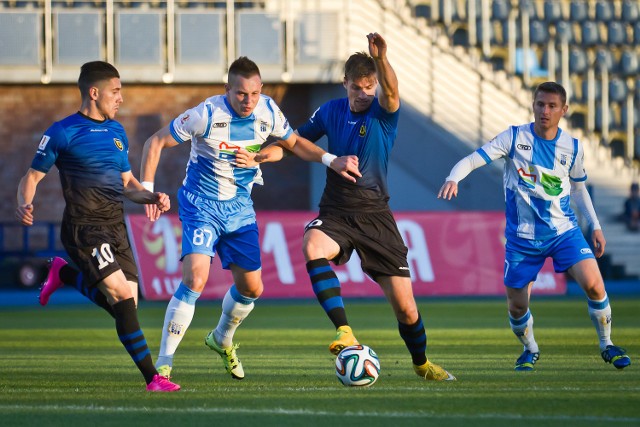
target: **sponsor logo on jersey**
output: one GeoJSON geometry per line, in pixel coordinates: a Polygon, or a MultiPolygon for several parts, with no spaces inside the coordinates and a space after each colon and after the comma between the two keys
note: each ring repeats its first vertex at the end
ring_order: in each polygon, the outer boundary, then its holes
{"type": "Polygon", "coordinates": [[[186,123],[189,119],[191,117],[187,114],[183,116],[182,117],[180,120],[182,125],[183,124],[186,123]]]}
{"type": "Polygon", "coordinates": [[[527,173],[522,169],[524,168],[517,169],[520,176],[519,182],[520,183],[518,184],[528,188],[535,188],[535,185],[537,181],[537,177],[535,174],[531,174],[527,173]]]}
{"type": "Polygon", "coordinates": [[[305,230],[314,227],[318,227],[322,225],[322,220],[318,219],[316,219],[312,221],[305,227],[305,230]]]}
{"type": "Polygon", "coordinates": [[[216,123],[213,123],[212,126],[214,128],[223,128],[227,127],[227,123],[225,122],[220,122],[216,123]]]}
{"type": "Polygon", "coordinates": [[[366,128],[364,124],[360,127],[359,134],[359,136],[364,137],[366,134],[366,128]]]}
{"type": "Polygon", "coordinates": [[[285,120],[283,127],[285,130],[289,128],[289,125],[288,120],[285,120]]]}
{"type": "Polygon", "coordinates": [[[117,138],[113,138],[114,143],[117,148],[121,151],[123,151],[124,146],[121,140],[117,138]]]}
{"type": "Polygon", "coordinates": [[[407,267],[401,266],[400,265],[399,270],[409,270],[409,268],[407,267]]]}
{"type": "Polygon", "coordinates": [[[95,129],[90,129],[90,132],[108,132],[108,129],[97,129],[93,128],[95,129]]]}
{"type": "Polygon", "coordinates": [[[562,182],[559,177],[542,173],[540,182],[546,194],[553,196],[558,196],[562,191],[562,182]]]}
{"type": "Polygon", "coordinates": [[[592,250],[589,248],[582,248],[581,250],[580,248],[580,253],[583,254],[588,254],[592,253],[592,250]]]}
{"type": "Polygon", "coordinates": [[[43,150],[47,147],[46,146],[50,139],[50,137],[46,135],[43,135],[39,143],[38,148],[39,150],[43,150]]]}
{"type": "Polygon", "coordinates": [[[532,149],[532,147],[528,145],[524,144],[519,144],[518,143],[517,148],[521,150],[528,151],[532,149]]]}
{"type": "Polygon", "coordinates": [[[348,124],[353,125],[357,124],[357,121],[348,121],[348,124]]]}

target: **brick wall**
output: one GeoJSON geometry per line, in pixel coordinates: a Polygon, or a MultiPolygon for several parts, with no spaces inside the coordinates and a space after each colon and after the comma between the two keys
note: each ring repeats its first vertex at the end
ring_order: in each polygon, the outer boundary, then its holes
{"type": "MultiPolygon", "coordinates": [[[[13,221],[16,204],[16,192],[19,181],[29,167],[42,133],[53,123],[77,111],[80,105],[80,96],[76,85],[0,85],[0,177],[3,184],[0,188],[0,197],[5,203],[0,204],[0,221],[13,221]]],[[[129,85],[125,83],[123,90],[124,102],[116,119],[121,122],[126,129],[130,144],[130,161],[134,175],[138,178],[142,150],[145,140],[157,130],[186,109],[198,104],[208,96],[223,93],[223,85],[129,85]]],[[[285,209],[307,210],[311,208],[308,201],[309,183],[309,168],[306,163],[294,158],[289,158],[277,164],[270,164],[263,167],[265,187],[254,186],[254,198],[256,209],[262,210],[285,209]]],[[[186,144],[163,152],[156,179],[156,189],[169,193],[173,202],[173,211],[177,212],[175,193],[183,179],[190,146],[186,144]]],[[[306,86],[265,85],[262,92],[273,97],[283,110],[294,128],[302,123],[311,114],[306,101],[308,90],[306,86]]],[[[34,203],[36,220],[49,221],[60,221],[64,206],[57,171],[54,167],[38,187],[34,203]]],[[[128,212],[143,212],[142,207],[127,203],[128,212]]]]}

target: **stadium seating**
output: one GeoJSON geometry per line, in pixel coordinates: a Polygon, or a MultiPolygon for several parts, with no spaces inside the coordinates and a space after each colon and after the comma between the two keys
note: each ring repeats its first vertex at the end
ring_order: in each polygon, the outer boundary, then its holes
{"type": "MultiPolygon", "coordinates": [[[[628,93],[632,92],[636,110],[640,104],[640,6],[640,0],[490,0],[490,40],[493,66],[499,68],[510,62],[506,48],[511,40],[516,43],[514,75],[524,76],[522,17],[525,11],[529,19],[529,41],[530,50],[526,53],[530,80],[528,84],[537,84],[536,77],[545,77],[552,71],[557,80],[563,75],[561,56],[565,43],[569,50],[568,69],[570,81],[565,83],[569,90],[570,101],[580,104],[572,106],[571,111],[586,114],[590,96],[598,106],[594,113],[596,117],[596,132],[606,131],[607,126],[625,130],[627,121],[626,101],[628,93]],[[604,71],[608,74],[609,106],[602,106],[602,80],[604,71]],[[516,18],[515,34],[508,34],[509,20],[516,18]],[[549,51],[555,52],[554,64],[555,70],[550,70],[549,51]],[[603,123],[603,111],[610,112],[608,123],[603,123]],[[589,93],[589,79],[596,79],[592,84],[593,93],[589,93]],[[496,52],[500,52],[501,57],[496,61],[496,52]]],[[[469,0],[450,0],[456,12],[451,15],[452,25],[461,24],[455,22],[456,16],[463,16],[469,0]]],[[[482,30],[480,2],[476,1],[478,38],[482,30]]],[[[636,134],[640,134],[639,119],[635,116],[633,121],[636,134]]],[[[421,4],[431,6],[435,1],[422,0],[421,4]]],[[[437,0],[441,10],[447,0],[437,0]]],[[[640,152],[635,152],[636,158],[640,158],[640,152]]],[[[579,122],[585,118],[576,117],[579,122]]]]}

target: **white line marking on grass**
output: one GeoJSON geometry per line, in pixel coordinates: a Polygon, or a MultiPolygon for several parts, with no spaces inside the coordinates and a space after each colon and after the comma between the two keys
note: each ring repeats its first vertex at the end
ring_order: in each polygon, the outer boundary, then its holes
{"type": "Polygon", "coordinates": [[[575,421],[625,423],[640,423],[640,418],[636,417],[581,416],[561,415],[537,415],[503,414],[445,414],[422,411],[410,412],[373,412],[351,411],[339,412],[317,411],[302,409],[287,409],[283,408],[259,409],[214,407],[177,407],[173,408],[161,407],[156,408],[138,407],[84,405],[0,405],[0,411],[32,412],[36,413],[65,411],[70,412],[135,413],[147,413],[151,411],[155,413],[179,413],[218,414],[280,415],[299,416],[353,417],[368,418],[422,418],[445,419],[485,419],[531,421],[575,421]]]}

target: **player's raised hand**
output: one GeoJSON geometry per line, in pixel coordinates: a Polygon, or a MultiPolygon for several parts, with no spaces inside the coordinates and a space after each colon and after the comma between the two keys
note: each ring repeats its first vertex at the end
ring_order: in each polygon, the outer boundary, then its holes
{"type": "Polygon", "coordinates": [[[358,157],[353,155],[348,155],[335,158],[330,164],[330,168],[337,172],[345,179],[354,183],[356,182],[356,177],[363,177],[359,170],[358,157]]]}
{"type": "Polygon", "coordinates": [[[374,59],[378,58],[382,58],[386,55],[387,47],[386,42],[382,36],[377,33],[371,33],[367,35],[369,47],[369,53],[374,59]]]}
{"type": "Polygon", "coordinates": [[[258,165],[258,162],[254,161],[257,153],[250,152],[243,148],[238,148],[235,153],[236,153],[236,166],[244,168],[252,167],[258,165]]]}
{"type": "Polygon", "coordinates": [[[441,188],[438,193],[437,198],[442,198],[450,201],[452,197],[457,197],[458,191],[458,184],[453,181],[446,181],[441,188]]]}
{"type": "Polygon", "coordinates": [[[19,206],[18,206],[16,210],[15,215],[18,221],[24,225],[29,226],[33,225],[34,218],[33,213],[33,204],[24,204],[19,206]]]}

